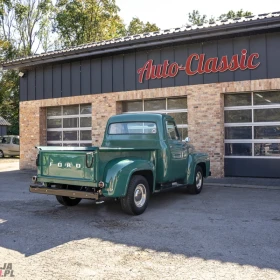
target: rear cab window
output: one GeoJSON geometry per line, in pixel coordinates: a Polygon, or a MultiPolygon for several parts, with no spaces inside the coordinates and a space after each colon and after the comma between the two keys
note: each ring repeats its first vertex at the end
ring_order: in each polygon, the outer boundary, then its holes
{"type": "Polygon", "coordinates": [[[156,134],[157,132],[157,128],[156,123],[152,122],[122,122],[118,123],[112,123],[109,125],[108,132],[109,135],[119,135],[144,134],[156,134]]]}

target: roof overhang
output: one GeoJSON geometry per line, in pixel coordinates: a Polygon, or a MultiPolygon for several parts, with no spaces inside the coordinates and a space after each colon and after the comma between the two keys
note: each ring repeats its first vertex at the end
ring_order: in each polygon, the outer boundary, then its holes
{"type": "Polygon", "coordinates": [[[251,19],[254,17],[243,18],[233,21],[221,21],[220,24],[210,24],[192,27],[188,27],[165,30],[164,31],[148,33],[109,40],[97,43],[88,44],[70,48],[64,50],[54,51],[6,62],[2,64],[3,70],[14,69],[22,69],[50,63],[58,63],[64,61],[82,59],[86,57],[102,56],[108,54],[120,53],[132,50],[139,50],[152,47],[160,47],[165,45],[169,45],[181,43],[190,43],[196,41],[211,40],[209,39],[216,38],[231,37],[261,32],[271,32],[276,30],[280,30],[280,12],[268,17],[259,17],[256,19],[251,19]]]}

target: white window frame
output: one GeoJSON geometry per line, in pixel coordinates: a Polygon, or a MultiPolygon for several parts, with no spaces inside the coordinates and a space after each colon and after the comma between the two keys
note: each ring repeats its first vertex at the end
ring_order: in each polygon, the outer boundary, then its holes
{"type": "MultiPolygon", "coordinates": [[[[50,144],[60,144],[63,146],[64,143],[71,144],[78,144],[79,147],[82,144],[88,144],[92,145],[92,139],[90,140],[80,140],[80,133],[78,133],[78,140],[68,141],[70,140],[63,140],[63,132],[68,131],[75,131],[79,132],[84,130],[85,131],[89,131],[89,129],[92,133],[92,126],[90,127],[80,127],[80,121],[82,117],[90,117],[92,121],[92,114],[81,114],[80,111],[80,106],[83,105],[87,105],[85,104],[73,104],[73,106],[79,105],[79,113],[74,115],[63,115],[63,107],[67,107],[72,105],[56,106],[53,107],[60,107],[61,109],[61,115],[57,116],[47,116],[46,120],[46,124],[47,132],[56,131],[61,132],[62,134],[62,139],[60,140],[47,141],[47,145],[50,144]],[[71,118],[78,118],[78,127],[68,128],[63,128],[63,119],[68,119],[71,118]],[[47,121],[51,119],[62,119],[62,126],[59,128],[48,128],[47,125],[47,121]]],[[[49,108],[53,108],[48,106],[47,111],[49,108]]]]}
{"type": "MultiPolygon", "coordinates": [[[[163,98],[145,99],[139,101],[142,101],[142,111],[132,111],[122,112],[125,113],[159,113],[163,114],[176,113],[184,113],[184,112],[188,113],[188,109],[174,109],[168,110],[167,107],[168,103],[168,99],[183,98],[187,98],[187,96],[182,96],[174,97],[170,96],[172,97],[163,98]],[[145,101],[150,101],[157,100],[160,99],[165,99],[165,110],[159,110],[145,111],[144,104],[145,101]]],[[[188,128],[188,124],[177,124],[176,122],[177,128],[188,128]]],[[[128,100],[124,102],[129,102],[138,101],[140,100],[128,100]]]]}
{"type": "MultiPolygon", "coordinates": [[[[224,144],[229,143],[250,143],[252,146],[252,156],[231,156],[225,155],[224,158],[238,158],[271,159],[280,159],[280,156],[255,156],[254,144],[263,143],[280,143],[280,139],[254,139],[254,126],[280,126],[280,121],[276,122],[254,122],[254,109],[271,109],[275,108],[280,109],[280,104],[268,105],[254,105],[253,103],[254,93],[259,93],[254,91],[249,93],[247,93],[251,95],[251,105],[247,106],[234,106],[224,107],[224,111],[243,110],[251,110],[252,118],[252,122],[232,123],[224,123],[224,127],[243,127],[250,126],[252,130],[252,139],[224,139],[224,144]]],[[[238,93],[233,93],[237,95],[244,92],[240,92],[238,93]]],[[[272,91],[265,91],[268,92],[274,92],[272,91]]],[[[233,94],[232,92],[228,94],[233,94]]],[[[224,147],[225,150],[225,144],[224,147]]]]}

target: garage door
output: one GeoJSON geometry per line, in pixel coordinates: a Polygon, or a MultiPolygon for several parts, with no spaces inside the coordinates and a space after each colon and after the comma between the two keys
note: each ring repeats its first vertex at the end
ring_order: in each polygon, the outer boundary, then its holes
{"type": "Polygon", "coordinates": [[[82,104],[80,105],[75,105],[63,106],[51,107],[47,108],[47,146],[92,146],[92,111],[91,104],[82,104]]]}
{"type": "Polygon", "coordinates": [[[177,97],[175,98],[153,99],[137,101],[131,101],[123,102],[123,112],[136,112],[143,113],[141,112],[161,113],[171,115],[175,120],[180,134],[183,140],[188,136],[188,118],[187,101],[187,97],[177,97]]]}
{"type": "Polygon", "coordinates": [[[280,113],[280,91],[274,91],[272,92],[257,92],[233,94],[226,94],[224,100],[225,145],[225,176],[267,177],[276,178],[280,178],[280,113]]]}

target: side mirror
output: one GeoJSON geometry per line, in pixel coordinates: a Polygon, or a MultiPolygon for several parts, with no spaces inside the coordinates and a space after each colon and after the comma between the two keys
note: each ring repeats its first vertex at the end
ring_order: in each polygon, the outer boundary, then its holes
{"type": "Polygon", "coordinates": [[[186,137],[184,141],[189,142],[190,142],[190,138],[188,137],[186,137]]]}

